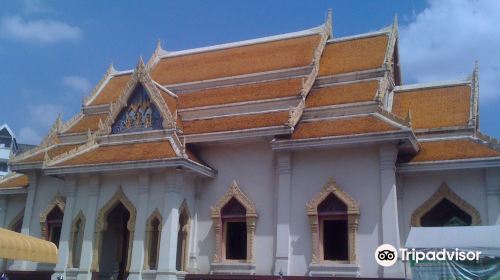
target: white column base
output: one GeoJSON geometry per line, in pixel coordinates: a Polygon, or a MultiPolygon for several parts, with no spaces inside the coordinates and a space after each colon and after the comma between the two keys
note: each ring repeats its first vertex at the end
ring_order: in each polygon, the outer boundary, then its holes
{"type": "Polygon", "coordinates": [[[91,280],[92,276],[92,272],[88,271],[79,271],[76,278],[78,280],[91,280]]]}
{"type": "Polygon", "coordinates": [[[359,277],[359,270],[360,268],[358,264],[344,264],[340,263],[330,264],[327,263],[323,264],[310,264],[310,269],[309,276],[314,277],[359,277]]]}
{"type": "Polygon", "coordinates": [[[274,270],[274,275],[279,276],[286,276],[290,273],[288,273],[289,269],[289,259],[287,258],[277,258],[275,259],[274,270]]]}
{"type": "Polygon", "coordinates": [[[186,272],[176,271],[162,271],[158,270],[157,272],[156,270],[156,280],[181,280],[185,278],[186,272]]]}
{"type": "Polygon", "coordinates": [[[256,266],[255,263],[212,263],[211,266],[211,274],[215,274],[244,275],[255,275],[255,270],[256,266]]]}

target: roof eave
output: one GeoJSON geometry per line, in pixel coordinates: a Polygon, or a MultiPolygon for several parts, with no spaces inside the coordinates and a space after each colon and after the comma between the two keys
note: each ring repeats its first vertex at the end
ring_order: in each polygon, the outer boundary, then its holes
{"type": "Polygon", "coordinates": [[[457,170],[470,169],[487,168],[496,167],[500,167],[500,157],[494,157],[492,158],[476,158],[468,159],[450,160],[432,161],[413,163],[403,163],[397,165],[397,173],[408,173],[419,172],[434,171],[457,170]]]}
{"type": "Polygon", "coordinates": [[[47,175],[63,175],[70,174],[93,173],[113,172],[128,171],[148,169],[173,168],[177,168],[181,167],[199,174],[200,175],[212,178],[216,176],[217,172],[211,168],[184,158],[174,158],[172,159],[150,160],[137,162],[135,161],[112,163],[90,164],[66,166],[53,166],[44,168],[44,173],[47,175]]]}
{"type": "Polygon", "coordinates": [[[276,151],[285,150],[295,150],[315,148],[324,148],[343,147],[351,145],[364,144],[377,144],[391,142],[395,143],[397,145],[401,145],[401,141],[408,141],[408,145],[411,147],[412,151],[417,152],[419,148],[417,140],[414,134],[409,130],[403,130],[401,131],[394,131],[378,133],[371,133],[342,136],[335,136],[306,139],[286,140],[278,140],[274,139],[272,142],[272,149],[276,151]]]}
{"type": "Polygon", "coordinates": [[[9,195],[22,194],[26,194],[28,193],[28,189],[24,186],[22,187],[4,188],[0,189],[0,195],[9,195]]]}
{"type": "Polygon", "coordinates": [[[43,164],[42,162],[21,163],[12,163],[11,161],[10,167],[12,171],[24,171],[41,169],[43,164]]]}

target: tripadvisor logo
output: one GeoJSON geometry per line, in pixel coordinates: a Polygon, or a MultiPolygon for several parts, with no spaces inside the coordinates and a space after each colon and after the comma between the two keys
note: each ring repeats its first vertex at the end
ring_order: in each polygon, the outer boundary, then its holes
{"type": "Polygon", "coordinates": [[[398,256],[398,254],[396,248],[389,244],[381,244],[375,251],[375,259],[378,264],[385,267],[391,266],[395,264],[397,260],[398,256]]]}
{"type": "MultiPolygon", "coordinates": [[[[399,250],[400,259],[403,261],[413,261],[416,263],[423,261],[478,261],[482,252],[480,251],[475,251],[461,250],[457,248],[453,250],[449,250],[445,248],[432,250],[419,251],[414,248],[413,249],[401,248],[399,250]]],[[[395,264],[398,258],[398,250],[393,246],[389,244],[381,244],[375,251],[375,259],[378,264],[385,267],[391,266],[395,264]]]]}

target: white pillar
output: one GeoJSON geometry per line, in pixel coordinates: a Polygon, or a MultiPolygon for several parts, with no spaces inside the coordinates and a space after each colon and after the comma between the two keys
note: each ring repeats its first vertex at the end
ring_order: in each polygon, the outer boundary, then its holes
{"type": "MultiPolygon", "coordinates": [[[[393,245],[398,251],[401,246],[399,230],[398,215],[396,181],[396,170],[397,148],[393,145],[380,146],[379,152],[380,164],[380,179],[381,225],[381,243],[393,245]]],[[[402,263],[398,261],[395,265],[383,268],[383,277],[404,277],[403,268],[402,263]]]]}
{"type": "Polygon", "coordinates": [[[54,269],[54,273],[50,279],[56,279],[60,275],[64,275],[65,279],[65,273],[68,263],[71,229],[73,217],[73,213],[75,201],[76,185],[76,178],[72,177],[66,177],[64,182],[65,198],[65,206],[62,226],[61,231],[60,239],[58,247],[58,262],[54,269]]]}
{"type": "Polygon", "coordinates": [[[129,273],[128,279],[133,280],[138,280],[142,279],[141,273],[143,269],[144,263],[144,242],[145,238],[146,222],[148,215],[148,204],[150,185],[150,177],[148,173],[140,173],[138,180],[138,191],[139,199],[134,236],[132,251],[131,265],[129,273]]]}
{"type": "Polygon", "coordinates": [[[279,152],[277,155],[276,171],[277,177],[277,186],[275,203],[277,219],[276,220],[276,229],[275,238],[276,246],[274,270],[274,275],[279,275],[281,271],[285,275],[290,275],[290,267],[289,263],[290,255],[290,211],[291,189],[291,156],[290,152],[279,152]]]}
{"type": "Polygon", "coordinates": [[[486,171],[486,201],[487,207],[488,219],[484,224],[493,225],[500,225],[500,168],[487,168],[486,171]]]}
{"type": "Polygon", "coordinates": [[[6,228],[8,224],[7,220],[6,222],[7,204],[7,195],[0,195],[0,227],[6,228]]]}
{"type": "Polygon", "coordinates": [[[406,223],[404,215],[404,202],[403,204],[404,192],[403,187],[404,183],[404,179],[402,175],[398,174],[396,178],[397,203],[398,211],[398,221],[400,237],[400,243],[401,241],[404,245],[404,242],[406,238],[406,223]]]}
{"type": "MultiPolygon", "coordinates": [[[[6,228],[8,224],[7,220],[6,222],[7,203],[7,195],[0,195],[0,227],[6,228]]],[[[4,267],[4,260],[0,258],[0,273],[4,272],[2,270],[4,267]]]]}
{"type": "Polygon", "coordinates": [[[158,267],[157,272],[157,280],[170,280],[177,279],[176,261],[177,247],[177,233],[179,225],[179,209],[181,202],[180,190],[183,183],[182,172],[174,170],[166,172],[165,180],[166,182],[164,198],[163,219],[163,223],[160,242],[160,250],[158,267]]]}
{"type": "Polygon", "coordinates": [[[194,196],[194,212],[193,216],[192,221],[191,243],[189,247],[190,248],[189,265],[189,272],[195,274],[199,272],[198,267],[198,246],[197,242],[198,236],[197,237],[198,217],[198,212],[200,197],[200,189],[201,179],[196,181],[196,184],[194,196]]]}
{"type": "MultiPolygon", "coordinates": [[[[40,178],[40,174],[35,171],[28,175],[30,183],[28,187],[28,192],[26,200],[25,208],[22,225],[21,233],[25,235],[30,235],[30,229],[33,223],[33,218],[34,220],[33,213],[34,203],[36,199],[37,194],[37,190],[40,178]]],[[[31,270],[35,270],[36,268],[35,263],[27,261],[14,261],[14,262],[10,269],[13,270],[24,270],[22,271],[31,270]]]]}
{"type": "Polygon", "coordinates": [[[86,220],[84,230],[84,234],[81,253],[80,264],[80,268],[77,277],[78,280],[91,280],[92,274],[93,244],[96,217],[97,213],[98,201],[98,197],[100,186],[100,179],[97,175],[93,175],[89,177],[88,190],[88,197],[87,206],[85,210],[85,214],[86,220]]]}
{"type": "Polygon", "coordinates": [[[30,183],[28,187],[28,191],[23,219],[21,233],[26,235],[30,235],[30,228],[32,221],[34,202],[36,197],[37,187],[37,186],[39,182],[40,176],[38,172],[34,172],[29,174],[29,179],[30,183]]]}

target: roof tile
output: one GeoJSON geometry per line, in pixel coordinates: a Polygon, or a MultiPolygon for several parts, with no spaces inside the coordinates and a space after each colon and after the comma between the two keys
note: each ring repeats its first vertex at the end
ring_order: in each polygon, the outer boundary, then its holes
{"type": "Polygon", "coordinates": [[[300,122],[292,135],[292,139],[302,139],[337,136],[342,136],[371,133],[393,131],[399,130],[400,129],[374,116],[371,115],[367,116],[362,116],[345,118],[328,120],[323,120],[308,122],[300,122]]]}
{"type": "Polygon", "coordinates": [[[120,75],[112,77],[107,83],[101,91],[96,97],[89,105],[91,106],[108,104],[116,101],[123,92],[128,82],[132,76],[132,74],[128,74],[124,75],[120,75]]]}
{"type": "Polygon", "coordinates": [[[470,115],[470,100],[471,88],[467,85],[460,85],[447,87],[427,89],[419,89],[410,91],[398,92],[394,93],[392,112],[400,117],[405,118],[410,110],[412,118],[412,125],[414,129],[430,129],[461,126],[467,126],[470,115]]]}
{"type": "Polygon", "coordinates": [[[445,140],[420,142],[420,152],[416,155],[412,157],[399,157],[398,162],[415,163],[434,161],[455,160],[478,158],[500,157],[500,151],[492,148],[485,144],[480,143],[471,139],[456,139],[454,140],[445,140]]]}
{"type": "Polygon", "coordinates": [[[189,108],[214,105],[218,105],[239,102],[262,100],[276,98],[294,96],[298,95],[302,89],[302,79],[288,79],[284,80],[280,80],[267,82],[240,85],[209,89],[182,94],[179,95],[179,108],[189,108]]]}
{"type": "Polygon", "coordinates": [[[311,91],[306,100],[306,107],[315,107],[360,102],[374,100],[379,86],[379,81],[369,81],[361,82],[331,86],[314,89],[311,91]]]}
{"type": "Polygon", "coordinates": [[[261,72],[304,66],[309,65],[312,61],[314,53],[320,41],[320,35],[311,35],[307,36],[267,42],[231,48],[178,56],[168,57],[161,59],[153,70],[151,75],[153,79],[163,85],[205,80],[261,72]]]}
{"type": "Polygon", "coordinates": [[[185,134],[193,134],[217,132],[241,130],[246,129],[258,128],[276,126],[283,126],[287,123],[289,116],[289,111],[278,111],[280,112],[262,113],[258,114],[240,115],[207,119],[189,121],[183,122],[183,129],[185,134]]]}
{"type": "Polygon", "coordinates": [[[386,53],[388,41],[388,37],[385,33],[378,36],[362,38],[336,42],[329,42],[324,49],[320,62],[320,68],[318,76],[332,75],[379,68],[383,65],[386,53]]]}
{"type": "Polygon", "coordinates": [[[134,161],[149,160],[162,159],[175,158],[176,154],[169,141],[163,140],[161,141],[114,145],[101,146],[90,150],[58,163],[54,166],[60,166],[83,165],[91,164],[112,163],[134,161]]]}

